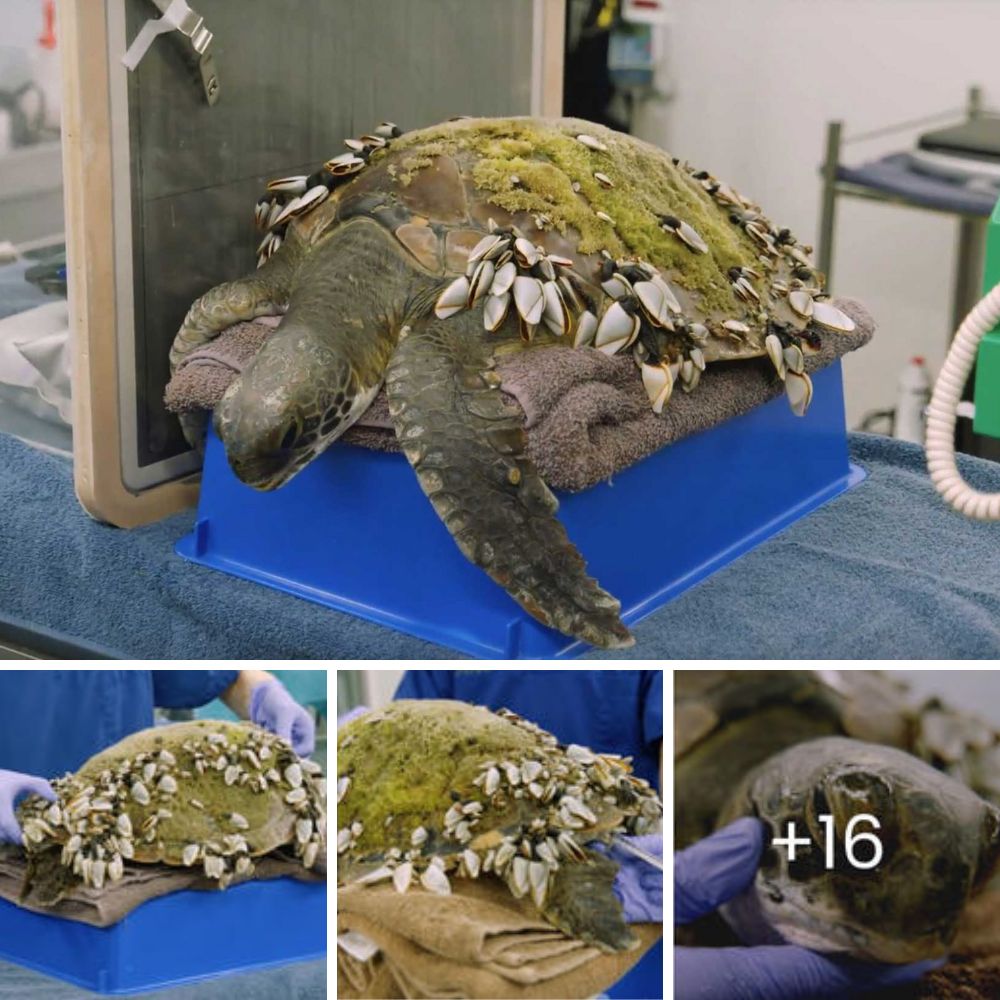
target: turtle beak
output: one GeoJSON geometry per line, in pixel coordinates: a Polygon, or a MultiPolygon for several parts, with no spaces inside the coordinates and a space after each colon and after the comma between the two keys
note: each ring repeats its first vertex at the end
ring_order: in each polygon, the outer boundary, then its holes
{"type": "Polygon", "coordinates": [[[279,486],[289,478],[295,468],[296,444],[300,435],[301,425],[297,416],[289,413],[269,414],[264,407],[251,407],[252,417],[242,404],[241,387],[239,381],[228,389],[215,411],[214,424],[216,433],[224,445],[229,463],[236,476],[246,484],[260,490],[270,490],[279,486]]]}

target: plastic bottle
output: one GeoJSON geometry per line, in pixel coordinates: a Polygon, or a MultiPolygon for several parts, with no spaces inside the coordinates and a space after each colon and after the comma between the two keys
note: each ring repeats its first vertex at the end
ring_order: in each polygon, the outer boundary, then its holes
{"type": "Polygon", "coordinates": [[[900,374],[897,386],[898,392],[895,411],[894,432],[895,438],[921,444],[925,441],[925,410],[931,398],[931,382],[923,356],[914,356],[904,367],[900,374]]]}
{"type": "Polygon", "coordinates": [[[44,98],[44,118],[39,124],[50,130],[58,130],[60,126],[62,96],[60,58],[57,46],[55,0],[41,0],[40,7],[42,30],[32,54],[33,71],[32,75],[44,98]]]}

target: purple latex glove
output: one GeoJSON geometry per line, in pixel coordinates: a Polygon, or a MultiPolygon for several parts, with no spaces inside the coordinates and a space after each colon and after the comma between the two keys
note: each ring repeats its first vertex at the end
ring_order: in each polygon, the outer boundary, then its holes
{"type": "MultiPolygon", "coordinates": [[[[663,872],[615,843],[612,843],[609,854],[620,866],[613,885],[613,890],[623,905],[624,918],[627,923],[650,922],[663,923],[663,872]]],[[[616,839],[632,843],[645,852],[663,858],[663,834],[650,834],[639,836],[623,836],[616,839]]]]}
{"type": "Polygon", "coordinates": [[[14,812],[15,805],[19,799],[28,794],[37,794],[50,801],[56,801],[56,795],[48,781],[43,778],[14,771],[0,769],[0,842],[23,844],[23,835],[14,812]]]}
{"type": "Polygon", "coordinates": [[[297,703],[284,686],[276,678],[258,683],[251,691],[249,712],[250,720],[288,741],[299,756],[307,756],[313,752],[315,745],[315,723],[307,710],[297,703]]]}
{"type": "MultiPolygon", "coordinates": [[[[873,990],[914,980],[943,961],[930,961],[901,966],[893,966],[832,959],[797,946],[786,945],[745,948],[675,948],[675,1000],[814,1000],[818,998],[846,996],[857,990],[873,990]]],[[[711,912],[746,888],[754,878],[762,852],[766,827],[760,820],[744,818],[675,855],[675,922],[683,925],[711,912]]]]}
{"type": "Polygon", "coordinates": [[[359,717],[371,711],[367,706],[358,706],[351,709],[337,719],[337,729],[359,717]]]}

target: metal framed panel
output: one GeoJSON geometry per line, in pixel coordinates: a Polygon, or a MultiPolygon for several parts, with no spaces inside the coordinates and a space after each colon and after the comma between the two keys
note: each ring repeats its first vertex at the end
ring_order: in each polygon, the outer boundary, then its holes
{"type": "Polygon", "coordinates": [[[67,89],[66,164],[72,315],[78,344],[75,388],[77,485],[82,503],[97,517],[122,525],[144,523],[195,500],[198,459],[186,449],[175,420],[162,407],[169,345],[191,301],[209,286],[252,271],[255,242],[251,208],[267,178],[309,170],[340,148],[344,136],[359,134],[386,117],[409,129],[456,115],[559,114],[564,0],[283,0],[279,5],[263,0],[191,0],[214,35],[213,52],[221,89],[217,104],[208,105],[175,36],[158,37],[132,74],[121,65],[121,56],[147,19],[159,13],[149,0],[61,0],[67,89]]]}

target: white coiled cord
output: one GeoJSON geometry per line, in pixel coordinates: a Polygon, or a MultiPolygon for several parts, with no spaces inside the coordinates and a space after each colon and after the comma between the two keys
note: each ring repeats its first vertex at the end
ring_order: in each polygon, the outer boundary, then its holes
{"type": "Polygon", "coordinates": [[[1000,284],[997,284],[969,313],[956,334],[936,382],[927,411],[926,456],[931,478],[940,495],[959,512],[979,520],[1000,520],[1000,493],[988,494],[980,492],[967,485],[958,470],[954,450],[956,412],[963,389],[976,359],[979,345],[984,335],[1000,323],[1000,284]]]}

